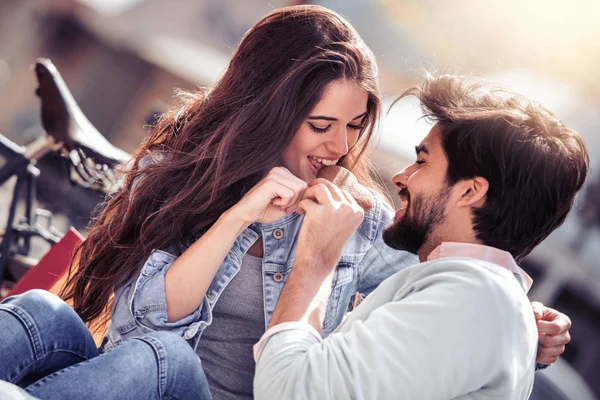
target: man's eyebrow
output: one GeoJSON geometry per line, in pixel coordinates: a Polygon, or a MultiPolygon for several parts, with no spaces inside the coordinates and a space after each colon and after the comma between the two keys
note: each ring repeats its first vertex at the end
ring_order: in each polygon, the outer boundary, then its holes
{"type": "MultiPolygon", "coordinates": [[[[334,121],[338,121],[338,119],[337,118],[319,115],[315,115],[317,116],[309,116],[308,119],[311,120],[319,120],[334,121]]],[[[363,117],[368,113],[366,112],[365,112],[361,114],[352,119],[352,121],[363,117]]]]}
{"type": "Polygon", "coordinates": [[[429,154],[429,151],[425,145],[417,145],[419,146],[415,146],[415,150],[417,155],[422,152],[422,153],[429,154]]]}

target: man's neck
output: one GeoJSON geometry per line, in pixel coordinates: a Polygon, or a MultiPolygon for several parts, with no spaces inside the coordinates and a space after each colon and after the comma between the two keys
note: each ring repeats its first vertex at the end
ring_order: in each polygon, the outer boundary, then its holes
{"type": "Polygon", "coordinates": [[[435,242],[433,243],[429,243],[425,244],[419,249],[418,253],[419,261],[422,263],[428,260],[427,259],[427,258],[432,251],[443,242],[435,242]]]}
{"type": "Polygon", "coordinates": [[[426,241],[423,246],[419,249],[417,254],[419,258],[420,262],[425,262],[431,252],[444,242],[470,243],[471,244],[484,244],[479,240],[477,239],[475,233],[472,229],[468,230],[462,230],[458,229],[450,234],[446,234],[434,235],[430,235],[431,239],[426,241]]]}

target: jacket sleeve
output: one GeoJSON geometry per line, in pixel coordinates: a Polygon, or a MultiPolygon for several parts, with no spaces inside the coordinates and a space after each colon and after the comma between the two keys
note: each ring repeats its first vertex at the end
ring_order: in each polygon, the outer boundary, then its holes
{"type": "MultiPolygon", "coordinates": [[[[166,302],[165,275],[177,257],[164,251],[155,250],[149,257],[142,268],[140,274],[133,280],[126,296],[120,296],[118,301],[127,301],[126,308],[138,326],[144,331],[154,331],[165,330],[177,333],[186,339],[190,339],[195,336],[200,329],[210,324],[212,317],[205,298],[198,308],[191,314],[179,320],[168,322],[166,302]]],[[[122,310],[126,307],[118,307],[122,310]]],[[[113,323],[120,323],[113,320],[113,323]]]]}

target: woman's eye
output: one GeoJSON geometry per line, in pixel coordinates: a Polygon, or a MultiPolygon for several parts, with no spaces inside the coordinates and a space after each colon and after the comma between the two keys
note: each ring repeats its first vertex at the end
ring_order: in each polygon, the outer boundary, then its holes
{"type": "Polygon", "coordinates": [[[416,160],[415,163],[419,165],[424,164],[425,162],[425,160],[416,160]]]}
{"type": "Polygon", "coordinates": [[[364,126],[360,125],[356,125],[348,124],[348,128],[355,130],[360,131],[364,129],[364,126]]]}
{"type": "Polygon", "coordinates": [[[308,123],[309,127],[315,132],[320,134],[328,132],[331,129],[331,125],[326,126],[328,127],[322,128],[318,127],[312,124],[313,123],[308,123]]]}

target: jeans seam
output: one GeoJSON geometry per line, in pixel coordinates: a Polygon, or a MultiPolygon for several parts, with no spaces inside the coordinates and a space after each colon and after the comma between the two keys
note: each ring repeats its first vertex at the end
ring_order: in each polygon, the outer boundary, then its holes
{"type": "Polygon", "coordinates": [[[155,354],[157,360],[158,374],[158,391],[159,399],[167,399],[168,395],[165,393],[167,385],[167,369],[166,352],[161,342],[151,337],[146,336],[142,337],[135,337],[130,340],[139,340],[149,345],[153,350],[155,354]]]}
{"type": "MultiPolygon", "coordinates": [[[[56,353],[69,353],[81,358],[81,361],[75,364],[79,364],[81,362],[89,360],[89,357],[80,355],[76,352],[68,350],[62,349],[60,350],[54,350],[46,352],[43,356],[34,360],[30,363],[26,365],[26,367],[14,378],[20,378],[15,380],[15,382],[17,382],[24,377],[23,372],[27,371],[27,369],[37,362],[41,361],[44,358],[56,353]]],[[[59,371],[54,371],[57,372],[59,371]]]]}
{"type": "Polygon", "coordinates": [[[82,359],[82,362],[90,358],[86,348],[83,354],[68,349],[46,350],[42,344],[42,338],[33,318],[28,313],[18,306],[8,303],[4,303],[0,309],[3,310],[12,315],[23,325],[32,344],[33,355],[34,357],[32,361],[26,365],[19,371],[15,375],[12,379],[12,383],[20,381],[26,375],[29,368],[36,363],[41,361],[52,354],[61,353],[70,353],[82,359]]]}
{"type": "Polygon", "coordinates": [[[83,361],[70,366],[59,370],[51,374],[40,379],[34,383],[26,387],[25,390],[29,392],[29,389],[32,389],[42,385],[43,384],[53,379],[58,376],[63,374],[67,371],[72,370],[77,367],[81,366],[86,363],[85,362],[85,361],[89,361],[91,359],[87,359],[83,361]]]}
{"type": "Polygon", "coordinates": [[[32,347],[34,352],[34,357],[36,361],[40,359],[46,355],[43,347],[41,344],[41,338],[38,330],[33,318],[27,313],[18,307],[10,304],[3,304],[3,309],[12,314],[21,321],[25,328],[32,343],[32,347]]]}

